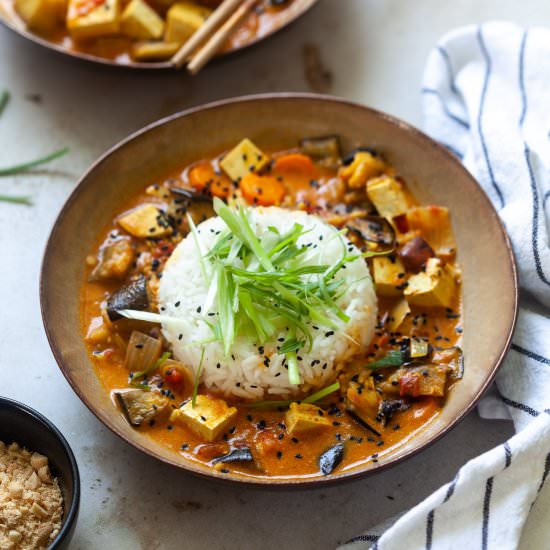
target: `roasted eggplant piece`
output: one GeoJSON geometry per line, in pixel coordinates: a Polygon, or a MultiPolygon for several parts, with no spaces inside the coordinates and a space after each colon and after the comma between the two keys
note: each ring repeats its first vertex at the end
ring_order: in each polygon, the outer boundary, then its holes
{"type": "Polygon", "coordinates": [[[447,376],[449,372],[449,367],[442,365],[438,365],[430,364],[428,365],[405,368],[400,371],[398,375],[400,392],[400,396],[418,397],[422,396],[443,397],[446,391],[447,376]]]}
{"type": "Polygon", "coordinates": [[[342,462],[344,455],[345,448],[343,443],[339,443],[326,451],[320,456],[319,461],[320,470],[324,475],[328,475],[333,472],[336,467],[342,462]]]}
{"type": "Polygon", "coordinates": [[[464,355],[462,349],[458,346],[454,346],[449,348],[434,351],[432,358],[432,361],[437,364],[442,364],[448,366],[450,370],[451,377],[455,379],[462,379],[464,375],[464,355]]]}
{"type": "Polygon", "coordinates": [[[135,258],[135,251],[130,238],[121,237],[114,240],[108,239],[100,249],[99,260],[97,264],[90,275],[89,280],[92,281],[114,279],[121,279],[126,275],[132,264],[135,258]]]}
{"type": "Polygon", "coordinates": [[[119,289],[111,295],[107,302],[107,313],[110,320],[115,321],[123,318],[118,312],[125,309],[130,309],[144,311],[148,309],[150,304],[148,296],[146,280],[142,273],[138,278],[130,282],[119,289]]]}
{"type": "Polygon", "coordinates": [[[129,423],[133,426],[139,427],[143,422],[150,421],[168,410],[169,404],[169,400],[163,396],[146,390],[134,389],[136,390],[118,391],[113,392],[116,399],[129,423]]]}
{"type": "Polygon", "coordinates": [[[385,218],[377,216],[365,216],[367,217],[353,219],[347,222],[346,227],[350,230],[352,238],[354,235],[359,241],[367,244],[368,249],[378,252],[390,252],[395,248],[396,240],[395,230],[385,218]]]}
{"type": "Polygon", "coordinates": [[[396,400],[385,400],[381,402],[378,413],[377,419],[385,426],[390,422],[396,412],[406,410],[409,406],[402,400],[394,399],[396,400]]]}
{"type": "Polygon", "coordinates": [[[177,197],[184,199],[191,202],[195,201],[198,202],[212,202],[212,198],[198,191],[191,188],[175,187],[170,188],[170,192],[177,197]]]}
{"type": "Polygon", "coordinates": [[[300,141],[300,146],[301,152],[309,156],[322,166],[331,167],[336,167],[340,163],[341,155],[341,150],[339,137],[335,135],[330,136],[324,136],[312,138],[305,138],[300,141]]]}
{"type": "Polygon", "coordinates": [[[421,237],[415,237],[403,245],[398,254],[407,271],[417,273],[421,271],[425,266],[428,259],[435,256],[435,253],[428,243],[421,237]]]}
{"type": "Polygon", "coordinates": [[[253,462],[254,460],[253,456],[249,448],[239,448],[233,450],[227,454],[213,459],[211,464],[222,463],[247,462],[253,462]]]}

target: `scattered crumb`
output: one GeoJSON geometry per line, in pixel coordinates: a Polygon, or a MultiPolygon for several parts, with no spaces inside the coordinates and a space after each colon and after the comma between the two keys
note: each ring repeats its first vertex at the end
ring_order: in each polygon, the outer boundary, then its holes
{"type": "Polygon", "coordinates": [[[0,440],[0,549],[5,550],[39,550],[47,548],[60,531],[63,512],[63,499],[57,480],[51,476],[47,458],[39,453],[32,453],[15,443],[7,446],[0,440]]]}
{"type": "Polygon", "coordinates": [[[303,49],[304,57],[304,69],[305,77],[311,89],[312,89],[316,92],[325,93],[329,92],[332,86],[333,76],[331,72],[324,65],[321,58],[319,47],[314,44],[305,44],[303,49]]]}

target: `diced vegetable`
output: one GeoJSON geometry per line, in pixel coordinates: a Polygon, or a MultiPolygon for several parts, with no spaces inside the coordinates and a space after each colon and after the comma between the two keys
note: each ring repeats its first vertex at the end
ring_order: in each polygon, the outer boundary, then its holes
{"type": "Polygon", "coordinates": [[[367,188],[367,193],[369,198],[372,202],[380,215],[391,221],[395,217],[399,216],[406,213],[409,207],[408,200],[400,183],[394,178],[390,176],[382,176],[368,181],[367,188]]]}
{"type": "Polygon", "coordinates": [[[237,409],[234,407],[229,407],[224,400],[203,395],[197,395],[195,407],[190,400],[180,408],[173,411],[170,418],[174,423],[182,423],[190,428],[207,441],[211,442],[219,438],[230,426],[237,416],[237,409]]]}
{"type": "Polygon", "coordinates": [[[346,408],[354,413],[356,417],[359,417],[363,422],[376,431],[376,427],[378,423],[377,416],[381,398],[375,387],[373,378],[370,376],[364,376],[361,382],[357,381],[350,381],[346,394],[346,408]]]}
{"type": "Polygon", "coordinates": [[[385,427],[390,421],[396,412],[407,409],[408,407],[406,403],[402,400],[383,400],[380,404],[378,413],[377,417],[383,424],[385,427]]]}
{"type": "Polygon", "coordinates": [[[310,157],[306,155],[298,153],[293,153],[281,156],[276,159],[273,166],[273,172],[280,176],[287,177],[301,177],[310,180],[316,177],[317,171],[310,157]]]}
{"type": "Polygon", "coordinates": [[[339,137],[334,135],[335,136],[326,136],[311,138],[305,138],[300,141],[300,148],[302,153],[311,157],[322,166],[331,167],[336,167],[340,161],[341,155],[341,150],[339,137]]]}
{"type": "Polygon", "coordinates": [[[405,288],[404,293],[410,304],[415,305],[429,307],[451,307],[456,293],[456,281],[446,265],[442,265],[441,261],[437,258],[430,258],[426,264],[426,270],[410,277],[408,281],[408,286],[405,288]]]}
{"type": "Polygon", "coordinates": [[[346,226],[350,231],[350,239],[355,242],[353,238],[355,235],[361,240],[366,242],[369,250],[373,250],[378,252],[391,251],[395,248],[396,239],[395,230],[385,218],[376,216],[368,216],[360,218],[355,218],[349,221],[346,226]]]}
{"type": "Polygon", "coordinates": [[[190,2],[177,2],[171,6],[167,13],[166,20],[166,25],[165,42],[176,42],[180,44],[184,43],[199,29],[209,16],[211,12],[209,9],[190,2]]]}
{"type": "Polygon", "coordinates": [[[220,161],[220,166],[232,180],[238,182],[251,172],[258,172],[268,164],[268,157],[250,140],[247,138],[243,140],[220,161]]]}
{"type": "Polygon", "coordinates": [[[162,365],[161,370],[169,386],[176,389],[185,395],[190,395],[192,392],[194,384],[194,376],[190,369],[186,367],[181,363],[171,359],[167,359],[162,365]]]}
{"type": "Polygon", "coordinates": [[[102,316],[97,316],[99,317],[94,317],[91,321],[86,334],[85,339],[86,343],[96,344],[104,342],[108,340],[111,333],[102,316]]]}
{"type": "Polygon", "coordinates": [[[464,372],[464,355],[462,349],[458,346],[454,346],[449,348],[434,351],[432,357],[432,361],[437,364],[442,364],[449,367],[451,372],[451,376],[455,379],[459,379],[463,378],[464,372]]]}
{"type": "Polygon", "coordinates": [[[128,309],[144,311],[148,309],[150,304],[147,289],[146,279],[141,273],[138,278],[130,282],[119,289],[110,296],[107,302],[107,313],[110,320],[113,321],[123,318],[117,311],[128,309]]]}
{"type": "MultiPolygon", "coordinates": [[[[368,180],[380,175],[384,170],[386,166],[383,160],[379,157],[373,155],[367,151],[360,151],[355,154],[351,164],[341,169],[339,174],[342,179],[347,182],[350,188],[360,188],[366,185],[368,180]]],[[[379,211],[381,215],[385,214],[379,211]]]]}
{"type": "Polygon", "coordinates": [[[165,397],[156,393],[139,389],[132,390],[124,390],[112,392],[113,393],[128,421],[133,426],[139,426],[144,422],[148,422],[159,416],[167,411],[169,407],[169,400],[165,397]]]}
{"type": "Polygon", "coordinates": [[[411,312],[410,307],[406,298],[402,298],[392,308],[389,313],[388,326],[391,332],[395,332],[399,328],[406,318],[411,312]]]}
{"type": "Polygon", "coordinates": [[[67,19],[67,27],[73,38],[78,40],[101,37],[115,34],[119,32],[120,22],[120,13],[121,5],[120,0],[105,0],[98,4],[94,2],[84,3],[80,0],[69,0],[67,19]]]}
{"type": "Polygon", "coordinates": [[[241,180],[239,186],[244,198],[251,204],[266,206],[279,205],[285,196],[286,190],[283,184],[274,177],[270,176],[260,176],[254,173],[249,173],[241,180]]]}
{"type": "Polygon", "coordinates": [[[288,432],[291,434],[295,434],[323,429],[331,426],[331,421],[320,408],[314,405],[305,403],[300,403],[292,402],[285,416],[285,420],[288,432]]]}
{"type": "Polygon", "coordinates": [[[120,20],[120,32],[128,37],[133,38],[146,40],[151,39],[157,39],[161,38],[164,32],[164,20],[143,0],[131,0],[122,13],[120,20]]]}
{"type": "Polygon", "coordinates": [[[213,166],[209,163],[204,162],[196,165],[190,170],[188,175],[189,181],[193,188],[207,196],[215,196],[221,198],[226,198],[232,193],[234,189],[232,181],[224,174],[216,173],[213,166]]]}
{"type": "Polygon", "coordinates": [[[152,204],[145,204],[133,210],[132,210],[118,219],[119,225],[129,233],[134,236],[140,238],[158,238],[166,235],[172,232],[172,228],[169,223],[164,212],[152,204]]]}
{"type": "Polygon", "coordinates": [[[377,292],[384,296],[397,296],[402,295],[404,287],[406,286],[406,274],[404,266],[399,259],[394,256],[377,256],[372,259],[372,272],[377,292]]]}
{"type": "Polygon", "coordinates": [[[419,231],[421,236],[426,240],[434,251],[436,255],[444,259],[450,259],[454,254],[456,250],[456,244],[451,224],[449,211],[448,208],[437,206],[423,206],[411,208],[407,213],[407,219],[409,227],[411,231],[419,231]]]}
{"type": "Polygon", "coordinates": [[[421,340],[413,336],[410,340],[410,350],[409,354],[411,359],[425,357],[429,354],[430,348],[428,342],[424,340],[421,340]]]}
{"type": "Polygon", "coordinates": [[[424,366],[412,367],[403,369],[399,377],[400,395],[414,397],[424,396],[443,397],[445,394],[446,381],[447,381],[448,368],[444,366],[430,365],[424,366]]]}
{"type": "Polygon", "coordinates": [[[326,451],[320,456],[319,460],[319,464],[321,472],[325,475],[332,473],[335,468],[342,462],[344,455],[345,448],[343,443],[339,443],[326,451]]]}
{"type": "Polygon", "coordinates": [[[135,256],[134,248],[130,239],[122,237],[112,241],[108,240],[101,248],[99,254],[99,261],[90,276],[89,281],[103,280],[112,278],[117,279],[121,279],[126,275],[134,260],[135,256]]]}
{"type": "Polygon", "coordinates": [[[153,41],[139,42],[132,45],[131,50],[131,55],[134,60],[139,61],[161,61],[169,59],[178,51],[181,45],[177,42],[153,41]]]}
{"type": "Polygon", "coordinates": [[[399,252],[399,256],[405,267],[410,272],[417,273],[424,268],[428,259],[435,256],[435,253],[428,243],[421,237],[416,237],[405,243],[399,252]]]}
{"type": "Polygon", "coordinates": [[[154,366],[161,356],[162,348],[162,343],[160,339],[156,339],[141,332],[134,330],[131,334],[129,342],[126,350],[125,365],[128,370],[135,373],[148,372],[154,366]]]}
{"type": "Polygon", "coordinates": [[[211,464],[223,463],[246,462],[253,462],[254,460],[253,456],[250,449],[246,447],[234,449],[227,454],[213,459],[211,464]]]}

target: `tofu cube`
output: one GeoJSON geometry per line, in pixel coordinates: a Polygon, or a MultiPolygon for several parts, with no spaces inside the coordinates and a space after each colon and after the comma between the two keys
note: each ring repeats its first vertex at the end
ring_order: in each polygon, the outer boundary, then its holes
{"type": "Polygon", "coordinates": [[[384,161],[380,158],[375,156],[368,152],[358,152],[355,155],[351,164],[343,168],[340,172],[340,177],[347,182],[349,187],[354,189],[364,187],[369,179],[379,176],[383,172],[386,167],[384,161]]]}
{"type": "Polygon", "coordinates": [[[401,325],[410,314],[411,310],[406,298],[401,298],[392,308],[389,313],[389,317],[388,324],[390,331],[395,332],[401,325]]]}
{"type": "Polygon", "coordinates": [[[124,10],[120,19],[120,29],[121,33],[131,38],[142,39],[159,39],[163,35],[165,26],[162,18],[143,0],[131,0],[124,10]]]}
{"type": "Polygon", "coordinates": [[[119,32],[120,7],[120,0],[106,0],[100,4],[91,3],[83,3],[82,0],[69,0],[67,19],[67,27],[72,37],[77,40],[95,38],[111,35],[115,34],[119,32]]]}
{"type": "Polygon", "coordinates": [[[400,259],[394,256],[381,256],[372,258],[372,272],[377,292],[384,296],[394,297],[402,295],[406,280],[406,270],[400,259]]]}
{"type": "Polygon", "coordinates": [[[190,2],[178,2],[170,7],[167,13],[165,40],[167,42],[176,42],[181,45],[187,41],[198,29],[204,23],[211,13],[210,9],[195,4],[190,2]]]}
{"type": "Polygon", "coordinates": [[[170,417],[172,422],[186,425],[205,440],[211,442],[219,439],[235,420],[237,415],[237,408],[228,406],[224,400],[203,395],[198,395],[196,401],[195,407],[193,407],[192,402],[188,401],[185,405],[173,411],[170,417]]]}
{"type": "Polygon", "coordinates": [[[354,412],[358,417],[369,425],[374,426],[378,423],[377,419],[381,398],[376,390],[372,376],[369,376],[358,382],[351,381],[346,392],[346,398],[347,408],[354,412]]]}
{"type": "Polygon", "coordinates": [[[239,181],[251,172],[259,172],[268,162],[268,157],[250,140],[246,138],[239,143],[236,147],[226,154],[222,161],[220,162],[220,166],[233,181],[239,181]]]}
{"type": "Polygon", "coordinates": [[[133,45],[131,52],[132,58],[138,61],[160,61],[169,59],[177,52],[180,47],[180,44],[176,42],[164,42],[160,41],[158,42],[141,42],[133,45]]]}
{"type": "Polygon", "coordinates": [[[452,258],[456,250],[456,244],[451,224],[449,211],[448,208],[430,205],[432,206],[413,207],[406,213],[407,220],[410,231],[418,231],[423,238],[427,241],[436,254],[444,259],[448,259],[452,258]]]}
{"type": "Polygon", "coordinates": [[[411,276],[408,281],[408,285],[405,289],[404,294],[410,304],[419,306],[430,307],[451,307],[453,303],[456,292],[456,281],[453,273],[446,265],[442,265],[441,260],[437,258],[430,258],[426,264],[426,271],[411,276]]]}
{"type": "Polygon", "coordinates": [[[295,434],[322,429],[331,426],[331,421],[319,407],[311,404],[292,402],[285,416],[285,421],[289,434],[295,434]]]}
{"type": "Polygon", "coordinates": [[[401,185],[395,178],[388,176],[381,176],[381,177],[370,179],[367,184],[367,195],[376,208],[379,214],[390,221],[395,217],[399,216],[406,213],[409,207],[409,203],[401,185]]]}
{"type": "Polygon", "coordinates": [[[14,7],[17,12],[25,22],[30,29],[42,31],[51,31],[58,23],[63,15],[62,12],[67,8],[63,1],[61,6],[59,0],[15,0],[14,7]]]}
{"type": "Polygon", "coordinates": [[[172,232],[172,228],[169,224],[163,211],[159,209],[153,204],[146,204],[131,211],[118,219],[119,225],[129,233],[134,236],[140,238],[156,238],[164,236],[172,232]]]}

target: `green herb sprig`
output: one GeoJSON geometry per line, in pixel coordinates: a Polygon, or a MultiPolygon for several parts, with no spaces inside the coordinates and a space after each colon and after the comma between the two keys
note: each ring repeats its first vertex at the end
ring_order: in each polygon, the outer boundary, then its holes
{"type": "Polygon", "coordinates": [[[378,369],[390,367],[396,367],[400,366],[405,363],[405,358],[403,353],[399,350],[390,350],[385,356],[378,360],[365,365],[365,368],[372,369],[378,369]]]}
{"type": "Polygon", "coordinates": [[[264,409],[287,408],[294,402],[312,404],[317,402],[334,392],[340,389],[340,382],[336,382],[314,393],[300,401],[296,400],[269,400],[256,402],[249,405],[249,408],[254,409],[264,409]]]}

